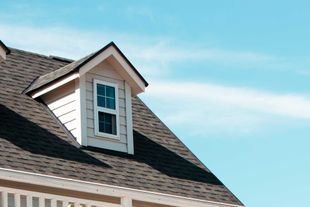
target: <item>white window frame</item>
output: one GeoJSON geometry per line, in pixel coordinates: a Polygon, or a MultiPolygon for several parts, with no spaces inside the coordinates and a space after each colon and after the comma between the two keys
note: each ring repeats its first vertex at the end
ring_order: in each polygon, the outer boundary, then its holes
{"type": "Polygon", "coordinates": [[[118,90],[118,86],[117,84],[101,80],[94,79],[93,81],[93,85],[94,107],[94,123],[95,135],[101,137],[116,139],[120,140],[120,133],[119,114],[119,101],[118,90]],[[100,84],[112,87],[116,88],[115,89],[115,110],[106,108],[105,107],[101,107],[97,105],[97,84],[100,84]],[[99,120],[98,113],[101,112],[112,114],[116,116],[116,135],[102,132],[99,131],[99,120]]]}

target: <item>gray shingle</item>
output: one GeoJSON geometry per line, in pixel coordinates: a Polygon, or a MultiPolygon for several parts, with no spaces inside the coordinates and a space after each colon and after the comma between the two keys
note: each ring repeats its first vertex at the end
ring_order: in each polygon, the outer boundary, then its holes
{"type": "Polygon", "coordinates": [[[11,54],[7,55],[7,60],[0,64],[0,157],[0,167],[31,172],[101,183],[188,197],[232,204],[243,205],[238,199],[208,170],[150,110],[138,97],[133,97],[133,116],[135,155],[130,155],[112,151],[88,147],[80,148],[76,141],[66,134],[61,126],[49,113],[45,106],[22,93],[36,77],[55,72],[59,68],[71,68],[70,64],[52,59],[48,57],[11,48],[11,54]]]}

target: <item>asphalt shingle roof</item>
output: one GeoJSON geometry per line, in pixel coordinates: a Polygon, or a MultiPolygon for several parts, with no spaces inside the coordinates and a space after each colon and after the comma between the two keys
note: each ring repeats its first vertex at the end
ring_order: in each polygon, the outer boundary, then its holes
{"type": "Polygon", "coordinates": [[[56,60],[45,56],[10,48],[11,52],[5,61],[0,64],[0,167],[62,177],[125,187],[194,198],[239,205],[243,205],[187,148],[151,111],[138,97],[133,97],[133,118],[135,155],[88,147],[80,147],[76,141],[66,133],[63,127],[50,113],[46,106],[23,93],[36,77],[45,75],[64,67],[71,67],[69,63],[56,60]]]}

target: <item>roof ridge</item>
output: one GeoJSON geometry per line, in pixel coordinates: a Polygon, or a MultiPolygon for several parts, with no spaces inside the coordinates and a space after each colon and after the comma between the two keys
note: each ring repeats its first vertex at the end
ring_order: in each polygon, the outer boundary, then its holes
{"type": "MultiPolygon", "coordinates": [[[[25,53],[32,55],[38,56],[44,58],[48,59],[49,60],[53,60],[62,62],[66,62],[68,61],[64,61],[60,60],[60,59],[64,59],[69,61],[69,60],[74,62],[75,60],[56,55],[47,55],[37,52],[27,50],[23,49],[16,48],[12,47],[7,47],[11,50],[20,52],[25,53]],[[55,58],[59,58],[59,59],[55,59],[55,58]]],[[[69,62],[68,64],[70,64],[69,62]]]]}

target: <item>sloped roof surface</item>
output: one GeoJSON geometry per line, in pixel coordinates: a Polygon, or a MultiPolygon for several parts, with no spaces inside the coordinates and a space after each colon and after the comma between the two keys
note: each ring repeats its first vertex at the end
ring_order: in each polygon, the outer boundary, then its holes
{"type": "Polygon", "coordinates": [[[68,178],[113,185],[169,194],[219,202],[242,205],[240,201],[206,168],[200,162],[150,110],[139,98],[133,97],[133,116],[135,155],[132,155],[94,148],[80,148],[76,141],[66,133],[64,129],[43,104],[22,93],[33,81],[37,77],[47,74],[65,66],[71,68],[70,64],[52,59],[48,57],[11,48],[11,54],[7,56],[7,60],[0,64],[0,167],[68,178]]]}

